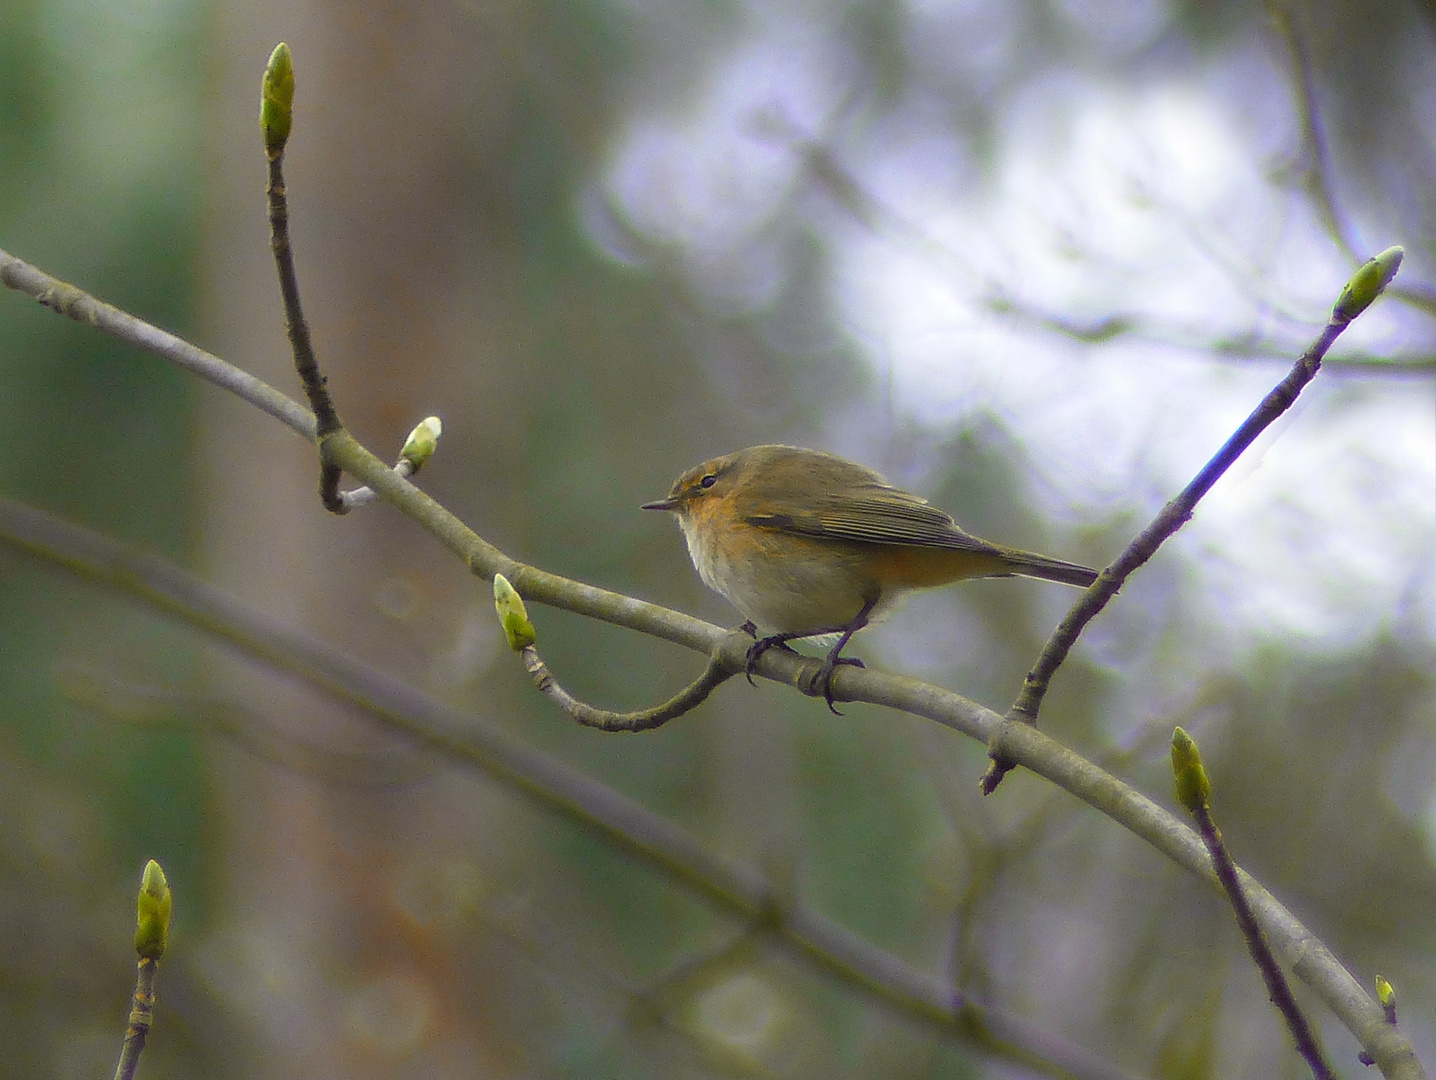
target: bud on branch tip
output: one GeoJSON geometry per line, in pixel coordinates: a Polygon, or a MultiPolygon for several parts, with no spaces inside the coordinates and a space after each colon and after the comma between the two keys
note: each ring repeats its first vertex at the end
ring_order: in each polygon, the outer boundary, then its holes
{"type": "Polygon", "coordinates": [[[1210,784],[1204,769],[1196,743],[1179,725],[1174,730],[1171,748],[1171,757],[1177,801],[1186,809],[1194,814],[1208,806],[1211,792],[1210,784]]]}
{"type": "Polygon", "coordinates": [[[273,51],[263,75],[260,123],[266,151],[276,155],[283,150],[291,130],[294,89],[294,76],[291,53],[286,43],[280,42],[273,51]]]}
{"type": "Polygon", "coordinates": [[[138,896],[138,916],[134,945],[140,960],[158,961],[162,958],[166,947],[172,907],[172,895],[164,872],[156,861],[150,860],[144,869],[141,889],[138,896]]]}
{"type": "Polygon", "coordinates": [[[1343,323],[1349,322],[1364,311],[1387,287],[1399,269],[1404,255],[1404,249],[1399,246],[1392,246],[1366,261],[1349,280],[1339,297],[1332,314],[1333,320],[1343,323]]]}
{"type": "Polygon", "coordinates": [[[522,598],[502,574],[496,574],[493,581],[495,607],[509,647],[515,651],[520,651],[534,644],[536,640],[536,632],[528,617],[522,598]]]}
{"type": "Polygon", "coordinates": [[[438,440],[442,432],[442,423],[438,417],[430,416],[414,428],[409,435],[400,453],[401,458],[409,462],[416,472],[436,451],[438,440]]]}

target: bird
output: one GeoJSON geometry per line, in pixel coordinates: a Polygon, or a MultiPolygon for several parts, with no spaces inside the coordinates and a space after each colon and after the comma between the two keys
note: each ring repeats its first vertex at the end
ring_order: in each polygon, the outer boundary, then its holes
{"type": "Polygon", "coordinates": [[[745,657],[749,681],[763,652],[803,638],[833,643],[810,686],[836,714],[830,682],[837,665],[862,663],[840,655],[855,632],[884,616],[909,592],[978,577],[1026,576],[1086,588],[1098,578],[1097,569],[990,542],[961,530],[950,515],[863,465],[824,451],[774,444],[751,446],[704,462],[680,474],[665,498],[644,504],[641,509],[673,512],[682,529],[693,564],[704,583],[727,599],[747,620],[742,628],[756,639],[745,657]]]}

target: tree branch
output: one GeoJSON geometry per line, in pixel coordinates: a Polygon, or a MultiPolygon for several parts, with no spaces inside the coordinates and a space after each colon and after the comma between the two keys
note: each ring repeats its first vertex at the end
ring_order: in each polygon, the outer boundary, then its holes
{"type": "Polygon", "coordinates": [[[715,689],[735,673],[724,665],[718,657],[712,657],[704,671],[695,681],[665,702],[647,709],[622,713],[596,708],[575,698],[558,683],[534,647],[530,645],[523,648],[520,653],[525,669],[541,692],[581,725],[609,732],[640,732],[654,729],[691,711],[708,698],[715,689]]]}
{"type": "MultiPolygon", "coordinates": [[[[1342,291],[1323,330],[1282,381],[1268,393],[1264,399],[1182,491],[1169,502],[1073,606],[1045,644],[1007,715],[1011,720],[1035,724],[1051,680],[1088,624],[1101,612],[1132,574],[1153,557],[1161,545],[1190,520],[1199,501],[1263,431],[1285,412],[1317,374],[1327,352],[1346,326],[1383,292],[1402,263],[1403,249],[1394,246],[1364,263],[1342,291]]],[[[1013,765],[991,751],[991,763],[980,784],[984,794],[991,794],[1013,765]]]]}
{"type": "Polygon", "coordinates": [[[1179,725],[1172,736],[1171,759],[1176,785],[1177,801],[1193,815],[1202,840],[1210,855],[1215,873],[1229,901],[1250,954],[1267,988],[1269,999],[1284,1019],[1300,1054],[1308,1064],[1315,1080],[1335,1080],[1335,1075],[1306,1016],[1298,1004],[1287,980],[1255,918],[1238,875],[1238,870],[1211,811],[1210,798],[1212,789],[1196,743],[1179,725]]]}
{"type": "Polygon", "coordinates": [[[222,359],[102,301],[0,249],[0,283],[32,299],[60,315],[96,329],[145,352],[149,352],[228,391],[291,428],[308,441],[315,442],[315,422],[312,414],[282,392],[222,359]]]}
{"type": "MultiPolygon", "coordinates": [[[[607,843],[775,940],[793,955],[897,1013],[931,1026],[945,1037],[1051,1076],[1092,1080],[1132,1080],[1125,1073],[1013,1016],[966,996],[940,980],[917,971],[823,915],[787,899],[784,891],[760,873],[713,855],[702,841],[622,794],[532,748],[492,724],[436,700],[252,608],[173,565],[36,510],[0,498],[0,543],[59,567],[80,578],[119,591],[204,632],[372,717],[383,726],[462,766],[478,770],[534,802],[586,828],[607,843]]],[[[731,634],[731,646],[722,650],[723,668],[736,671],[745,662],[746,637],[731,634]]],[[[776,653],[759,666],[766,675],[781,665],[801,673],[800,657],[776,653]]],[[[720,647],[730,641],[729,631],[681,615],[720,647]]]]}
{"type": "MultiPolygon", "coordinates": [[[[1185,869],[1215,885],[1210,859],[1195,832],[1143,795],[1026,723],[1012,722],[950,691],[909,678],[843,666],[832,677],[834,699],[886,706],[944,724],[986,743],[993,757],[1009,760],[1059,785],[1143,839],[1185,869]]],[[[693,617],[518,563],[486,541],[342,431],[328,439],[331,460],[420,525],[486,580],[502,572],[526,598],[668,640],[739,668],[747,651],[723,629],[693,617]]],[[[310,661],[321,674],[305,678],[370,710],[427,745],[504,777],[517,788],[543,801],[552,801],[551,787],[565,790],[552,804],[564,805],[590,782],[496,732],[475,737],[472,718],[430,704],[417,694],[322,648],[310,661]]],[[[1242,875],[1255,913],[1273,946],[1360,1041],[1389,1080],[1416,1080],[1426,1075],[1406,1039],[1386,1022],[1381,1008],[1317,938],[1254,880],[1242,875]]],[[[590,794],[596,816],[588,823],[612,842],[650,862],[657,862],[649,841],[661,836],[666,859],[675,852],[674,876],[702,894],[753,916],[771,906],[766,881],[715,858],[684,833],[604,788],[590,794]],[[643,819],[642,837],[628,826],[643,819]]],[[[780,937],[830,970],[844,971],[847,957],[861,956],[866,966],[851,979],[884,999],[891,985],[905,985],[918,1012],[947,1027],[961,1022],[950,990],[920,976],[914,986],[897,979],[891,957],[836,926],[786,914],[780,937]]],[[[151,340],[167,345],[157,353],[169,359],[176,339],[91,298],[0,251],[0,281],[46,303],[54,286],[63,287],[64,302],[46,304],[149,351],[151,340]],[[105,314],[103,321],[74,312],[105,314]]],[[[233,641],[229,627],[216,608],[218,591],[202,587],[205,604],[196,615],[157,585],[174,579],[152,560],[142,562],[158,580],[132,580],[135,568],[113,575],[91,560],[56,559],[41,544],[34,553],[70,566],[77,574],[130,589],[158,606],[233,641]]],[[[221,385],[233,383],[269,406],[284,396],[197,349],[178,350],[186,367],[221,385]]],[[[760,658],[756,673],[799,689],[810,683],[819,661],[772,649],[760,658]]],[[[286,628],[271,623],[245,646],[270,662],[294,671],[286,649],[300,647],[286,628]]],[[[43,516],[10,505],[3,515],[12,533],[23,518],[34,526],[43,516]]],[[[312,422],[295,428],[312,438],[312,422]]],[[[301,409],[290,401],[283,414],[301,409]]]]}
{"type": "Polygon", "coordinates": [[[1317,104],[1314,72],[1305,40],[1297,30],[1288,0],[1269,0],[1268,11],[1287,48],[1292,66],[1293,89],[1302,124],[1302,136],[1306,158],[1303,185],[1313,199],[1328,234],[1345,256],[1354,263],[1360,258],[1348,224],[1342,217],[1335,194],[1330,157],[1320,110],[1317,104]]]}
{"type": "Polygon", "coordinates": [[[266,196],[271,234],[271,248],[280,284],[286,328],[297,373],[316,420],[316,431],[320,452],[320,494],[322,505],[333,514],[346,514],[350,508],[338,491],[343,472],[325,454],[327,438],[343,428],[318,363],[307,321],[303,314],[289,229],[287,190],[283,175],[284,150],[291,130],[294,89],[294,74],[290,49],[282,41],[272,52],[262,79],[260,125],[268,166],[266,196]]]}

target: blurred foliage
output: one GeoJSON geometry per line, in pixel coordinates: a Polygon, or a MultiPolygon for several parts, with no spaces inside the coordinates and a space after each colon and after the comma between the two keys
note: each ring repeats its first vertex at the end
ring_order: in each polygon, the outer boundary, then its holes
{"type": "MultiPolygon", "coordinates": [[[[1021,110],[1096,85],[1131,95],[1176,71],[1250,103],[1252,169],[1291,198],[1271,232],[1301,237],[1293,263],[1337,245],[1316,226],[1285,44],[1257,3],[853,2],[827,5],[609,3],[320,5],[320,31],[266,5],[9,0],[0,19],[0,245],[154,322],[241,357],[283,350],[271,281],[226,279],[231,250],[263,251],[262,164],[253,117],[264,54],[281,37],[295,45],[298,92],[290,194],[305,296],[342,413],[378,450],[434,410],[446,432],[422,485],[517,559],[727,622],[733,616],[693,575],[675,529],[636,510],[695,460],[762,440],[820,444],[870,460],[992,538],[1100,564],[1171,494],[1154,449],[1085,504],[1065,487],[1124,459],[1111,432],[1149,424],[1150,443],[1198,414],[1184,371],[1218,363],[1219,336],[1286,358],[1299,338],[1260,295],[1249,327],[1212,319],[1181,361],[1151,356],[1180,333],[1128,313],[1148,264],[1103,263],[1074,240],[1066,255],[1092,288],[1053,312],[984,266],[985,304],[937,322],[961,409],[936,419],[896,391],[899,330],[855,328],[851,295],[889,252],[961,277],[946,202],[992,195],[1021,110]],[[1105,427],[1084,428],[1071,400],[1120,384],[1168,398],[1155,421],[1112,398],[1105,427]],[[656,115],[689,139],[631,193],[624,170],[656,115]],[[988,391],[1039,362],[1050,375],[1015,412],[988,391]],[[228,127],[226,64],[254,38],[264,48],[233,62],[254,76],[228,127]],[[803,115],[761,115],[732,104],[767,84],[803,115]],[[890,197],[912,170],[938,178],[909,211],[890,197]],[[754,148],[785,164],[761,184],[733,163],[754,148]],[[1070,432],[1068,458],[1045,450],[1051,430],[1070,432]]],[[[964,1076],[1013,1071],[876,1004],[573,824],[346,714],[138,607],[0,553],[0,767],[14,810],[0,829],[0,893],[15,945],[0,966],[8,1075],[70,1076],[113,1061],[128,993],[130,904],[143,860],[160,858],[180,898],[145,1075],[964,1076]],[[36,891],[55,897],[43,920],[27,904],[36,891]]],[[[534,693],[497,637],[487,591],[380,508],[338,523],[283,495],[313,480],[304,452],[249,472],[226,445],[224,491],[195,465],[213,432],[189,379],[8,295],[0,307],[0,439],[8,497],[33,502],[178,561],[249,579],[312,630],[652,808],[884,949],[1123,1069],[1159,1077],[1294,1075],[1286,1041],[1221,903],[1106,821],[1019,772],[989,801],[975,795],[983,752],[930,725],[855,705],[841,719],[786,691],[734,681],[694,714],[640,738],[576,730],[534,693]],[[238,571],[219,541],[250,549],[257,569],[238,571]]],[[[1043,723],[1056,735],[1168,802],[1167,738],[1177,722],[1199,737],[1232,850],[1368,981],[1380,969],[1412,1003],[1436,995],[1430,920],[1436,698],[1421,582],[1410,583],[1412,617],[1378,612],[1381,631],[1331,642],[1239,623],[1244,584],[1202,588],[1239,556],[1189,532],[1130,584],[1060,674],[1043,723]]],[[[1366,234],[1404,242],[1412,281],[1432,273],[1430,7],[1317,0],[1289,6],[1313,70],[1341,206],[1366,234]]],[[[993,580],[925,597],[858,646],[864,656],[1003,708],[1070,595],[1054,587],[993,580]]],[[[698,671],[694,656],[560,611],[531,610],[549,665],[578,696],[608,707],[646,706],[698,671]]],[[[1253,405],[1279,368],[1232,368],[1223,378],[1253,405]]],[[[1304,566],[1324,550],[1298,516],[1288,558],[1304,566]]],[[[1402,1016],[1429,1061],[1434,1030],[1409,1009],[1402,1016]]],[[[1398,339],[1408,355],[1431,355],[1427,326],[1398,339]]],[[[1332,1055],[1348,1070],[1356,1048],[1328,1026],[1332,1055]]],[[[1355,574],[1340,592],[1355,607],[1368,590],[1355,574]]],[[[1320,402],[1293,425],[1322,423],[1320,402]]]]}
{"type": "MultiPolygon", "coordinates": [[[[0,984],[0,1006],[9,1018],[5,1074],[68,1075],[114,1067],[126,1006],[125,904],[149,855],[161,854],[186,882],[196,880],[204,857],[202,827],[206,783],[200,743],[187,731],[156,739],[142,730],[102,723],[64,694],[65,668],[104,655],[170,684],[189,680],[194,651],[174,627],[9,553],[0,554],[0,716],[0,757],[10,809],[0,842],[0,878],[12,945],[0,984]],[[40,908],[22,899],[39,892],[48,898],[40,908]]],[[[77,54],[56,4],[18,0],[0,13],[0,242],[180,332],[194,325],[198,124],[159,133],[143,110],[131,110],[123,126],[141,160],[102,170],[77,139],[75,94],[135,97],[146,63],[158,56],[177,63],[201,42],[201,11],[181,4],[151,25],[117,25],[109,61],[77,54]]],[[[0,322],[0,447],[6,461],[4,495],[42,505],[172,557],[184,559],[195,530],[186,463],[193,382],[90,331],[23,303],[9,308],[0,322]]],[[[203,84],[193,64],[177,80],[192,108],[203,84]]],[[[189,1040],[179,1031],[155,1061],[171,1060],[189,1040]]],[[[186,897],[186,924],[205,909],[198,892],[186,897]]]]}

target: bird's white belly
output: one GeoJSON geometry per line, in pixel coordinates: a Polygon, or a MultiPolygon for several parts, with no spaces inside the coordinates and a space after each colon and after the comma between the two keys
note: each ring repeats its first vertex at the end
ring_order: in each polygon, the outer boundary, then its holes
{"type": "MultiPolygon", "coordinates": [[[[837,572],[828,564],[812,565],[801,558],[749,557],[736,558],[720,545],[705,542],[704,535],[684,522],[684,530],[691,558],[703,582],[730,601],[743,615],[766,633],[799,633],[810,630],[827,630],[845,627],[858,615],[866,600],[859,580],[851,580],[852,574],[837,572]]],[[[894,596],[884,594],[873,617],[890,607],[894,596]]]]}

